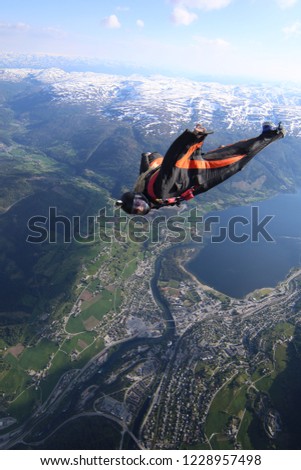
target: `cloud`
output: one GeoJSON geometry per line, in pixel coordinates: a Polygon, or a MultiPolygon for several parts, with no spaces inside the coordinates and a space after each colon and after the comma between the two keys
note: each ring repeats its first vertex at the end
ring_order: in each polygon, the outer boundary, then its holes
{"type": "Polygon", "coordinates": [[[139,18],[136,22],[136,24],[139,28],[143,28],[144,26],[144,21],[140,19],[139,18]]]}
{"type": "MultiPolygon", "coordinates": [[[[24,23],[20,22],[16,23],[0,22],[0,29],[1,41],[2,47],[4,47],[2,43],[6,40],[11,42],[11,44],[17,42],[21,45],[15,48],[19,50],[24,46],[29,43],[40,43],[41,45],[51,41],[54,43],[57,41],[68,38],[68,33],[63,30],[59,28],[50,26],[44,27],[37,27],[24,23]]],[[[10,48],[12,46],[5,46],[10,48]]]]}
{"type": "Polygon", "coordinates": [[[172,18],[172,22],[176,24],[177,25],[182,25],[180,24],[187,26],[197,19],[199,17],[194,13],[192,13],[182,7],[177,7],[173,9],[172,18]]]}
{"type": "Polygon", "coordinates": [[[178,25],[182,24],[186,26],[190,24],[198,18],[197,14],[190,11],[192,9],[204,10],[205,11],[220,9],[225,7],[229,5],[233,0],[169,0],[175,6],[171,17],[173,22],[178,25]]]}
{"type": "Polygon", "coordinates": [[[296,4],[297,4],[298,0],[276,0],[276,1],[278,5],[281,9],[286,9],[292,7],[296,4]]]}
{"type": "Polygon", "coordinates": [[[0,22],[0,31],[9,32],[26,32],[30,30],[31,29],[30,25],[21,22],[15,23],[10,23],[0,22]]]}
{"type": "Polygon", "coordinates": [[[53,27],[46,27],[41,30],[42,35],[43,33],[50,36],[54,38],[62,38],[60,39],[67,37],[67,33],[59,28],[53,27]]]}
{"type": "Polygon", "coordinates": [[[20,22],[16,23],[12,23],[0,22],[0,33],[13,34],[29,33],[26,35],[35,36],[48,36],[56,38],[62,38],[67,36],[67,33],[63,30],[59,28],[50,26],[48,27],[41,27],[43,28],[34,27],[28,24],[20,22]]]}
{"type": "Polygon", "coordinates": [[[194,38],[197,44],[200,45],[212,46],[216,48],[228,48],[230,45],[231,44],[227,41],[221,38],[215,38],[213,39],[200,36],[195,36],[194,38]]]}
{"type": "MultiPolygon", "coordinates": [[[[228,6],[232,1],[233,0],[171,0],[172,3],[181,7],[184,8],[198,9],[207,11],[211,10],[220,9],[228,6]]],[[[285,0],[288,1],[296,1],[294,0],[285,0]]]]}
{"type": "Polygon", "coordinates": [[[282,30],[285,35],[287,38],[292,37],[300,36],[301,34],[301,22],[299,21],[297,21],[292,24],[283,28],[282,30]]]}
{"type": "Polygon", "coordinates": [[[103,19],[103,25],[108,28],[111,29],[117,29],[121,27],[121,24],[118,18],[115,14],[110,15],[110,16],[103,19]]]}

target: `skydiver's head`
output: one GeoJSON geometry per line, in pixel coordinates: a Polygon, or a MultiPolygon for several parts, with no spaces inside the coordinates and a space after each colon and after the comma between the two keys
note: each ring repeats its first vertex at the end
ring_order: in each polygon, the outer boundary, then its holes
{"type": "Polygon", "coordinates": [[[141,215],[145,215],[151,210],[149,202],[145,196],[141,193],[127,192],[122,195],[121,200],[116,202],[116,206],[121,208],[129,214],[141,215]]]}

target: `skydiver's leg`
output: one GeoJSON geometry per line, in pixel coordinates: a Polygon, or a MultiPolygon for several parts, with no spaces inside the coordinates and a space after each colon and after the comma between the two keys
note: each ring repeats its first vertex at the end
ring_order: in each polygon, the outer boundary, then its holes
{"type": "Polygon", "coordinates": [[[205,132],[201,132],[197,129],[192,132],[186,129],[170,146],[165,155],[161,166],[160,171],[154,186],[155,194],[162,199],[168,197],[169,191],[174,184],[174,172],[178,171],[175,167],[176,162],[184,158],[189,159],[202,145],[207,135],[205,132]]]}
{"type": "Polygon", "coordinates": [[[206,153],[203,157],[207,164],[207,168],[203,170],[200,169],[196,178],[196,184],[197,188],[194,194],[198,194],[208,190],[224,181],[239,171],[256,155],[262,150],[273,142],[284,136],[284,134],[275,132],[271,133],[266,133],[254,138],[243,141],[240,141],[234,144],[216,149],[206,153]]]}
{"type": "MultiPolygon", "coordinates": [[[[176,162],[192,149],[193,146],[197,146],[197,149],[201,147],[207,135],[206,133],[185,130],[171,145],[165,154],[163,162],[160,170],[162,177],[168,177],[172,171],[173,168],[176,162]]],[[[190,157],[193,152],[189,153],[190,157]]]]}
{"type": "Polygon", "coordinates": [[[249,157],[253,157],[267,146],[273,142],[284,136],[284,133],[276,131],[272,131],[260,134],[258,137],[240,141],[230,145],[220,147],[216,149],[203,154],[203,159],[208,161],[213,160],[221,160],[229,158],[235,155],[244,155],[249,157]]]}

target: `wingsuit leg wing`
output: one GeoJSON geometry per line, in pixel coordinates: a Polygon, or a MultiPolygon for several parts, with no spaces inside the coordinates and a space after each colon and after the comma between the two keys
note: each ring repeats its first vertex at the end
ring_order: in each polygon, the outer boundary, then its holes
{"type": "MultiPolygon", "coordinates": [[[[198,152],[202,146],[205,139],[209,133],[205,129],[201,131],[197,129],[193,131],[185,130],[171,145],[165,155],[158,175],[155,182],[154,187],[157,197],[164,199],[170,197],[178,189],[174,187],[178,184],[179,178],[179,168],[176,163],[184,159],[189,160],[194,153],[198,152]]],[[[185,187],[185,183],[183,180],[183,187],[185,187]]]]}
{"type": "Polygon", "coordinates": [[[256,155],[266,147],[280,138],[284,137],[284,133],[278,130],[260,134],[258,137],[240,141],[230,145],[220,147],[216,149],[203,154],[203,160],[202,165],[204,168],[199,170],[196,180],[196,185],[194,193],[196,195],[208,190],[224,181],[239,171],[256,155]]]}

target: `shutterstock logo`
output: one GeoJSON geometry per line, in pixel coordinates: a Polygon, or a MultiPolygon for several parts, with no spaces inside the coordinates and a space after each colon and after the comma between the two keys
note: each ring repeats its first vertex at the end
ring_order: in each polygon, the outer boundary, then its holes
{"type": "Polygon", "coordinates": [[[124,242],[131,241],[137,243],[160,243],[165,240],[175,243],[191,241],[198,243],[203,243],[205,238],[210,237],[211,243],[222,243],[227,240],[236,243],[244,243],[250,241],[255,243],[261,240],[268,242],[275,242],[268,230],[268,226],[275,215],[266,215],[260,219],[259,206],[251,206],[249,217],[238,215],[229,218],[226,223],[221,221],[220,215],[201,215],[196,208],[191,209],[185,216],[177,215],[168,216],[158,213],[151,217],[147,216],[131,216],[125,215],[119,210],[109,212],[107,208],[100,209],[97,216],[89,216],[85,218],[76,215],[71,217],[60,215],[56,207],[49,207],[48,217],[37,215],[30,218],[27,224],[28,231],[27,242],[34,244],[48,243],[53,244],[60,242],[69,243],[75,242],[80,243],[94,242],[98,240],[107,243],[111,243],[115,241],[124,242]]]}

